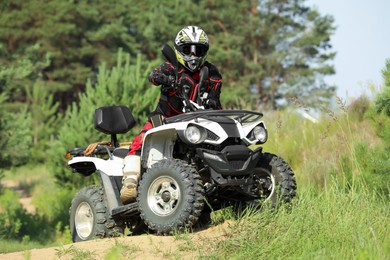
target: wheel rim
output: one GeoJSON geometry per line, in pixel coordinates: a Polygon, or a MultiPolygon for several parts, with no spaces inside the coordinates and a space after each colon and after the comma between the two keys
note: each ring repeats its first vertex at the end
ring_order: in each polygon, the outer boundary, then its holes
{"type": "Polygon", "coordinates": [[[80,238],[84,240],[88,238],[92,232],[94,220],[94,215],[91,207],[88,203],[84,202],[83,202],[78,205],[78,206],[76,210],[75,219],[75,226],[77,233],[80,238]]]}
{"type": "Polygon", "coordinates": [[[274,176],[269,171],[264,169],[260,169],[255,175],[255,181],[257,184],[257,192],[260,196],[263,201],[266,202],[272,198],[275,192],[276,186],[276,182],[274,176]]]}
{"type": "Polygon", "coordinates": [[[172,214],[177,208],[179,204],[181,195],[180,194],[180,189],[178,183],[172,178],[168,176],[160,176],[152,182],[148,190],[148,204],[153,213],[159,216],[167,216],[172,214]]]}

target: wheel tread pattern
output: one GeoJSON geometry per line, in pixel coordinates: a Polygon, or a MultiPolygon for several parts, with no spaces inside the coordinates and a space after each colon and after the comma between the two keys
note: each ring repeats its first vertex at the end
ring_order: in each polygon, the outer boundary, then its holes
{"type": "Polygon", "coordinates": [[[71,231],[71,235],[74,242],[79,242],[84,240],[77,236],[77,232],[74,226],[74,212],[78,205],[82,202],[88,202],[93,209],[95,216],[95,229],[93,227],[94,233],[89,236],[86,240],[91,240],[96,238],[115,237],[119,236],[124,233],[124,223],[121,221],[116,221],[109,215],[105,201],[105,194],[104,190],[102,186],[89,186],[81,189],[76,195],[73,199],[69,211],[70,217],[71,231]]]}
{"type": "Polygon", "coordinates": [[[190,228],[194,226],[200,216],[204,206],[204,199],[203,197],[204,193],[202,183],[200,176],[195,169],[183,161],[176,159],[172,160],[166,160],[156,163],[145,173],[140,182],[138,193],[141,194],[148,192],[148,186],[147,184],[151,182],[150,177],[152,175],[158,175],[162,169],[171,169],[180,175],[178,177],[185,187],[185,193],[182,198],[185,204],[182,210],[179,214],[179,216],[164,223],[155,223],[158,221],[154,221],[147,215],[151,213],[142,207],[147,207],[141,196],[138,196],[137,200],[140,207],[140,215],[149,229],[154,230],[159,235],[172,235],[175,230],[181,231],[186,228],[190,228]]]}

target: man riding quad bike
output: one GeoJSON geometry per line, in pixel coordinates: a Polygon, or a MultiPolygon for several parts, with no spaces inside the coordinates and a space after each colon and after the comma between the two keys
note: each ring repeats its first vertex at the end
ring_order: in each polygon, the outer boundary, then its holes
{"type": "MultiPolygon", "coordinates": [[[[123,234],[126,227],[135,235],[147,227],[148,231],[163,235],[170,235],[176,230],[191,228],[201,220],[209,217],[211,210],[217,210],[228,206],[257,207],[268,203],[272,205],[289,202],[295,196],[296,184],[294,174],[289,165],[279,156],[263,151],[262,145],[267,141],[268,133],[261,113],[244,110],[214,110],[208,103],[208,96],[201,92],[209,85],[209,66],[203,66],[199,72],[199,83],[196,94],[192,99],[188,86],[178,83],[177,77],[172,82],[176,97],[181,100],[183,113],[168,117],[159,117],[160,122],[143,133],[140,148],[135,155],[139,158],[128,167],[135,177],[129,188],[135,188],[135,192],[131,193],[135,200],[123,201],[123,191],[128,175],[121,170],[128,154],[128,148],[119,147],[117,135],[126,133],[136,124],[129,108],[122,106],[109,106],[96,109],[94,122],[96,130],[111,135],[111,143],[94,146],[91,154],[84,155],[84,148],[75,148],[70,151],[71,158],[68,163],[73,170],[85,176],[97,173],[101,180],[101,185],[85,187],[74,197],[70,210],[70,225],[73,241],[81,241],[123,234]]],[[[176,53],[166,44],[161,51],[177,73],[178,64],[176,53]]]]}

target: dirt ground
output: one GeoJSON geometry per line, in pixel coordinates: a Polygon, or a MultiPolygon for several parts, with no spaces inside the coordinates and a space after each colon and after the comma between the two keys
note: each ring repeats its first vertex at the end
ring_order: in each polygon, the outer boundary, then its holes
{"type": "MultiPolygon", "coordinates": [[[[206,229],[192,233],[173,236],[161,236],[151,235],[131,236],[116,238],[104,239],[75,243],[61,246],[2,254],[0,254],[0,260],[7,259],[17,260],[22,259],[40,260],[63,259],[118,259],[106,257],[114,247],[121,248],[120,259],[196,259],[200,256],[205,256],[211,249],[212,245],[219,243],[227,237],[231,229],[232,223],[226,222],[216,226],[212,226],[206,229]]],[[[12,181],[2,181],[3,187],[15,190],[21,195],[20,201],[24,208],[31,214],[35,214],[35,208],[31,202],[31,197],[24,190],[20,188],[19,183],[12,181]]]]}
{"type": "Polygon", "coordinates": [[[75,243],[62,246],[39,249],[34,249],[24,252],[16,252],[4,254],[0,254],[0,260],[6,259],[19,260],[29,259],[33,260],[70,259],[117,259],[119,258],[108,258],[108,255],[115,246],[123,248],[119,259],[197,259],[200,256],[205,256],[210,251],[213,244],[222,242],[228,236],[231,223],[225,221],[225,223],[200,231],[192,233],[174,236],[164,236],[146,235],[104,239],[75,243]],[[88,256],[82,256],[83,253],[88,256]]]}

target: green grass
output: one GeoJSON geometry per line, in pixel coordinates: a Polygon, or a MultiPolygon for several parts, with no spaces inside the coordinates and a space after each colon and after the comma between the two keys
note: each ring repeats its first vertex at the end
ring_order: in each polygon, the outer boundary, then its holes
{"type": "MultiPolygon", "coordinates": [[[[233,228],[231,234],[223,241],[205,241],[203,247],[193,243],[187,233],[174,235],[182,243],[177,253],[188,251],[199,252],[200,258],[215,259],[390,259],[390,176],[389,141],[390,131],[380,129],[390,129],[390,118],[380,117],[379,122],[376,117],[352,116],[342,105],[340,111],[336,114],[330,111],[320,119],[319,123],[313,123],[293,113],[287,112],[267,112],[264,119],[269,130],[269,140],[264,146],[264,151],[274,153],[282,157],[292,166],[297,178],[298,194],[291,207],[284,207],[277,210],[266,209],[261,212],[245,212],[238,216],[229,209],[213,212],[212,217],[214,224],[231,219],[233,228]]],[[[58,188],[44,166],[26,166],[5,172],[5,179],[13,179],[23,184],[34,198],[34,203],[42,214],[51,222],[63,227],[68,221],[67,212],[73,193],[58,188]]],[[[38,243],[24,234],[17,240],[0,240],[0,252],[20,251],[49,245],[70,243],[69,232],[61,228],[53,228],[52,240],[38,243]]],[[[116,244],[105,258],[131,257],[132,250],[121,244],[116,244]]],[[[87,252],[72,250],[68,251],[60,250],[59,254],[82,258],[96,257],[87,252]]],[[[173,257],[175,252],[167,252],[166,257],[173,257]]]]}
{"type": "Polygon", "coordinates": [[[327,192],[318,192],[317,188],[300,187],[299,198],[295,200],[292,207],[286,207],[275,211],[268,209],[260,213],[243,215],[236,223],[228,239],[214,245],[214,251],[203,256],[212,259],[340,259],[389,259],[390,253],[390,208],[387,200],[374,194],[351,190],[347,191],[337,183],[333,183],[327,192]]]}
{"type": "Polygon", "coordinates": [[[30,242],[32,241],[26,242],[22,242],[15,240],[4,240],[0,239],[0,253],[5,253],[23,251],[28,250],[36,248],[42,248],[47,246],[45,245],[43,245],[37,242],[30,242]]]}

